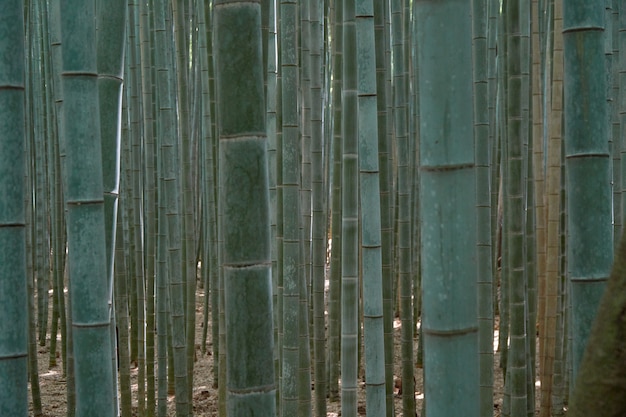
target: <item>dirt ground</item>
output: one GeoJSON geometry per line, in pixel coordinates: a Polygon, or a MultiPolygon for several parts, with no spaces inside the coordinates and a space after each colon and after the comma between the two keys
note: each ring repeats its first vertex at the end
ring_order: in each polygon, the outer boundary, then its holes
{"type": "MultiPolygon", "coordinates": [[[[202,333],[202,306],[204,293],[199,289],[196,301],[196,342],[197,358],[194,369],[193,415],[198,417],[211,416],[217,416],[217,391],[213,387],[213,357],[209,354],[202,354],[200,350],[200,340],[202,333]]],[[[48,365],[49,361],[49,343],[43,347],[39,347],[38,356],[39,374],[44,417],[61,417],[66,415],[67,404],[66,397],[66,381],[62,374],[61,359],[58,353],[57,365],[50,369],[48,365]]],[[[494,361],[494,416],[499,417],[503,393],[503,386],[502,373],[498,367],[498,354],[494,361]]],[[[399,322],[395,322],[394,326],[395,338],[395,361],[396,385],[399,381],[400,369],[400,333],[399,322]]],[[[423,398],[423,391],[422,370],[417,368],[416,375],[416,392],[415,392],[417,415],[420,415],[423,398]]],[[[339,401],[333,402],[328,401],[327,406],[327,417],[337,417],[341,415],[339,401]]],[[[136,413],[137,369],[131,369],[131,381],[133,392],[133,412],[136,413]]],[[[365,405],[364,384],[362,380],[359,395],[359,415],[365,415],[365,405]]],[[[395,408],[397,417],[403,417],[401,395],[395,395],[395,408]]],[[[168,400],[168,416],[175,416],[174,397],[170,396],[168,400]]],[[[32,399],[30,405],[32,414],[32,399]]],[[[208,335],[212,334],[209,328],[208,335]]]]}

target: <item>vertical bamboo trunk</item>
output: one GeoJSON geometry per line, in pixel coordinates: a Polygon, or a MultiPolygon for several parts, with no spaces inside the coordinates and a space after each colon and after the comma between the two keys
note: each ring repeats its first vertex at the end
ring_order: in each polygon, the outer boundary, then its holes
{"type": "Polygon", "coordinates": [[[184,282],[183,277],[181,241],[182,225],[180,207],[180,172],[179,145],[174,103],[173,44],[170,19],[171,14],[166,1],[162,0],[154,3],[155,44],[164,46],[156,54],[155,61],[157,69],[156,87],[158,91],[159,117],[160,121],[158,135],[160,148],[162,193],[166,212],[166,219],[164,224],[166,228],[167,262],[167,284],[169,288],[169,302],[170,324],[167,336],[173,354],[167,356],[173,366],[168,366],[168,380],[175,388],[177,414],[182,417],[186,417],[189,412],[188,389],[189,389],[187,369],[184,305],[184,282]]]}
{"type": "Polygon", "coordinates": [[[0,415],[22,417],[28,415],[28,367],[27,358],[28,328],[26,260],[25,193],[25,130],[24,37],[23,17],[24,6],[21,0],[4,3],[0,21],[0,192],[1,197],[0,202],[0,415]]]}
{"type": "MultiPolygon", "coordinates": [[[[98,98],[99,102],[102,156],[103,183],[104,191],[105,230],[107,265],[107,277],[109,288],[109,301],[113,306],[113,294],[115,247],[119,185],[121,125],[122,94],[124,55],[126,36],[126,1],[119,0],[115,2],[98,2],[97,7],[97,42],[98,98]]],[[[111,314],[111,353],[113,373],[113,385],[117,388],[117,374],[115,345],[116,339],[114,314],[111,314]]],[[[117,405],[117,389],[111,401],[117,405]]]]}
{"type": "Polygon", "coordinates": [[[299,317],[300,287],[303,283],[301,278],[300,235],[300,200],[299,187],[301,170],[298,104],[298,75],[297,22],[298,12],[296,0],[282,0],[280,6],[280,50],[282,85],[281,95],[282,109],[282,154],[281,162],[283,245],[282,269],[283,273],[282,316],[283,337],[282,342],[282,359],[281,410],[283,416],[296,415],[298,411],[298,393],[299,344],[300,326],[303,324],[299,317]]]}
{"type": "Polygon", "coordinates": [[[359,256],[358,241],[358,185],[357,91],[355,0],[343,0],[343,57],[342,78],[343,82],[342,95],[342,218],[341,226],[342,234],[341,261],[341,404],[342,416],[353,417],[357,415],[358,339],[359,304],[358,263],[359,256]]]}
{"type": "Polygon", "coordinates": [[[402,402],[403,414],[410,415],[415,414],[415,392],[413,346],[413,328],[414,322],[412,306],[412,300],[413,278],[410,273],[410,201],[409,154],[410,148],[408,142],[407,101],[408,81],[406,73],[408,65],[409,57],[405,56],[405,44],[407,37],[404,28],[404,2],[400,0],[391,0],[391,17],[393,61],[394,97],[393,103],[395,116],[394,121],[396,141],[397,169],[397,228],[397,259],[399,282],[397,292],[400,303],[401,334],[402,370],[402,402]]]}
{"type": "Polygon", "coordinates": [[[550,82],[550,88],[547,100],[549,107],[547,123],[546,188],[545,207],[546,213],[546,251],[545,282],[539,285],[544,287],[543,293],[544,299],[542,304],[540,334],[540,352],[539,357],[541,388],[540,417],[548,417],[551,411],[553,367],[557,342],[556,338],[558,294],[560,276],[559,272],[560,228],[561,175],[562,141],[563,87],[563,36],[562,32],[563,24],[563,0],[554,0],[554,37],[552,51],[550,82]]]}
{"type": "Polygon", "coordinates": [[[325,269],[327,234],[326,207],[327,195],[324,191],[325,172],[324,167],[322,112],[322,50],[323,24],[320,20],[321,10],[321,0],[310,0],[311,38],[311,123],[312,159],[312,199],[313,220],[312,237],[313,241],[312,274],[313,317],[314,323],[313,335],[314,343],[314,400],[316,417],[326,417],[326,397],[327,393],[326,372],[326,342],[325,319],[325,269]]]}
{"type": "MultiPolygon", "coordinates": [[[[527,380],[526,347],[527,329],[526,324],[527,310],[527,270],[525,266],[524,247],[526,243],[526,227],[524,206],[526,201],[526,148],[528,141],[528,100],[530,91],[528,82],[528,44],[530,21],[523,16],[528,16],[528,3],[524,0],[509,0],[507,4],[505,25],[507,26],[507,99],[506,103],[507,125],[506,169],[504,174],[505,196],[504,220],[508,259],[503,256],[503,262],[507,262],[509,274],[503,275],[503,280],[508,280],[509,302],[505,308],[509,308],[509,350],[507,367],[506,390],[509,395],[511,416],[526,416],[527,380]]],[[[509,408],[505,403],[505,409],[509,408]]]]}
{"type": "Polygon", "coordinates": [[[384,336],[385,368],[386,412],[388,417],[394,416],[394,385],[393,356],[394,347],[393,334],[393,296],[392,245],[393,231],[391,217],[391,180],[390,154],[391,144],[391,135],[388,135],[388,126],[392,124],[387,111],[387,91],[386,48],[389,38],[384,26],[386,1],[374,1],[375,44],[377,76],[376,81],[377,88],[378,128],[378,142],[380,179],[381,229],[381,247],[383,306],[384,336]]]}
{"type": "Polygon", "coordinates": [[[612,218],[610,161],[608,145],[605,66],[604,49],[604,3],[591,3],[580,0],[564,0],[563,16],[564,60],[565,64],[564,83],[565,158],[567,198],[568,228],[567,242],[568,275],[571,286],[571,297],[572,373],[575,378],[595,314],[609,274],[613,257],[612,218]]]}
{"type": "Polygon", "coordinates": [[[382,275],[381,213],[378,137],[376,62],[374,23],[374,5],[372,0],[357,0],[355,17],[356,23],[356,37],[358,101],[358,149],[361,215],[361,244],[363,280],[363,299],[366,393],[366,411],[368,416],[386,416],[385,370],[382,275]]]}
{"type": "Polygon", "coordinates": [[[417,7],[420,108],[420,157],[421,169],[420,188],[421,238],[423,282],[423,306],[424,368],[426,415],[430,417],[455,415],[462,409],[464,416],[479,416],[479,383],[476,254],[476,228],[466,226],[476,221],[476,173],[474,157],[473,110],[472,89],[471,2],[455,1],[417,1],[417,7]]]}
{"type": "Polygon", "coordinates": [[[102,166],[96,56],[96,12],[95,1],[83,2],[68,0],[61,2],[61,18],[63,53],[63,83],[64,103],[63,107],[66,152],[66,206],[68,222],[68,243],[73,343],[76,386],[76,415],[80,417],[97,415],[112,416],[114,412],[111,400],[114,394],[112,373],[110,327],[110,286],[107,278],[106,249],[102,166]]]}
{"type": "Polygon", "coordinates": [[[138,37],[141,67],[141,78],[143,135],[145,168],[144,187],[144,218],[145,276],[147,281],[146,292],[147,297],[146,302],[146,335],[147,415],[153,417],[156,408],[155,359],[155,331],[156,325],[155,302],[156,260],[157,212],[155,151],[155,142],[153,86],[152,66],[153,60],[150,52],[151,38],[151,28],[148,13],[148,4],[144,2],[139,2],[139,32],[138,37]]]}
{"type": "Polygon", "coordinates": [[[477,249],[479,348],[480,378],[480,417],[485,417],[493,415],[493,297],[493,279],[491,255],[492,248],[491,241],[491,210],[490,175],[489,124],[494,122],[488,119],[487,48],[487,2],[482,0],[473,0],[473,47],[474,85],[474,122],[476,171],[477,179],[476,183],[477,207],[477,249]]]}
{"type": "Polygon", "coordinates": [[[342,120],[341,116],[342,100],[341,95],[343,59],[343,11],[342,0],[337,0],[334,7],[333,42],[333,76],[332,89],[333,111],[332,154],[333,168],[331,194],[331,210],[332,216],[331,221],[332,241],[329,284],[329,334],[328,353],[329,397],[330,401],[337,401],[339,393],[339,368],[340,332],[341,326],[340,319],[341,315],[339,302],[341,291],[340,278],[342,273],[341,254],[342,247],[341,216],[342,182],[341,177],[342,167],[341,148],[341,138],[342,120]]]}
{"type": "Polygon", "coordinates": [[[273,335],[269,211],[269,191],[266,146],[266,139],[261,33],[261,17],[260,2],[219,1],[215,3],[215,30],[218,119],[220,147],[220,203],[222,207],[223,258],[226,318],[227,354],[226,373],[228,416],[276,416],[273,346],[273,335]]]}

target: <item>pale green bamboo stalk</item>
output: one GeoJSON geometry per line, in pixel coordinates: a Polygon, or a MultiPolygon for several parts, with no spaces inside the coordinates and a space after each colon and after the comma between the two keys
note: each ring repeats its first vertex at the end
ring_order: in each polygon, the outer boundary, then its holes
{"type": "MultiPolygon", "coordinates": [[[[121,415],[125,417],[131,415],[131,408],[132,404],[131,391],[130,359],[129,352],[129,330],[128,309],[127,274],[125,246],[123,240],[123,225],[122,216],[118,216],[117,219],[115,257],[114,267],[115,271],[115,300],[116,316],[118,327],[118,349],[120,392],[121,401],[120,406],[121,415]]],[[[123,210],[124,201],[122,200],[120,204],[123,210]]]]}
{"type": "Polygon", "coordinates": [[[70,287],[76,380],[76,412],[77,416],[100,415],[113,415],[114,411],[111,402],[114,393],[111,360],[110,319],[110,289],[107,278],[106,248],[99,110],[98,102],[95,19],[96,15],[95,2],[77,2],[70,0],[61,2],[61,15],[63,50],[63,74],[64,112],[66,152],[66,206],[68,213],[68,246],[70,273],[70,287]]]}
{"type": "Polygon", "coordinates": [[[141,109],[140,98],[141,90],[139,76],[140,67],[139,52],[136,47],[137,34],[134,29],[139,26],[135,23],[139,18],[136,4],[131,4],[128,22],[129,44],[126,55],[127,66],[125,77],[126,81],[125,98],[128,104],[128,112],[123,115],[125,124],[128,124],[125,140],[125,152],[124,167],[126,176],[125,180],[126,208],[129,220],[128,229],[130,235],[128,264],[130,273],[132,278],[129,283],[132,289],[133,303],[136,304],[135,315],[136,325],[133,329],[133,337],[136,341],[136,355],[135,359],[137,366],[137,415],[141,417],[145,416],[146,390],[146,309],[146,295],[144,271],[144,231],[141,225],[143,193],[141,187],[141,134],[140,113],[141,109]]]}
{"type": "Polygon", "coordinates": [[[476,229],[466,225],[476,221],[476,178],[473,124],[471,22],[471,3],[457,0],[437,2],[421,1],[416,2],[420,99],[420,212],[422,216],[421,237],[423,283],[422,332],[424,339],[424,369],[426,416],[452,416],[463,410],[463,416],[479,416],[479,386],[476,252],[476,229]]]}
{"type": "MultiPolygon", "coordinates": [[[[619,114],[619,123],[620,127],[619,136],[621,139],[620,169],[619,173],[622,189],[621,196],[622,200],[621,205],[622,209],[626,211],[626,123],[626,100],[623,91],[626,91],[626,8],[619,3],[618,10],[619,15],[618,22],[618,49],[622,51],[619,55],[619,74],[618,78],[619,84],[619,88],[621,92],[618,96],[619,114]]],[[[623,212],[622,217],[626,218],[623,212]]]]}
{"type": "Polygon", "coordinates": [[[337,0],[334,4],[333,15],[334,13],[332,40],[333,55],[332,72],[332,106],[333,110],[332,119],[332,161],[331,198],[331,225],[332,239],[329,286],[329,330],[328,359],[329,367],[328,371],[329,401],[337,401],[339,393],[340,361],[341,303],[341,269],[342,233],[341,229],[342,207],[342,180],[341,176],[342,168],[341,150],[342,146],[341,140],[342,124],[342,98],[343,38],[343,0],[337,0]]]}
{"type": "Polygon", "coordinates": [[[358,148],[361,214],[362,220],[360,224],[363,282],[364,346],[365,344],[366,411],[368,416],[386,416],[385,362],[384,345],[382,261],[381,208],[378,138],[377,75],[373,0],[358,0],[355,9],[358,100],[358,148]]]}
{"type": "Polygon", "coordinates": [[[546,165],[546,265],[544,310],[540,336],[540,348],[539,359],[541,388],[540,417],[549,417],[552,408],[553,366],[557,344],[556,336],[557,322],[557,311],[560,275],[559,271],[560,229],[561,174],[562,166],[562,123],[563,101],[562,95],[563,81],[563,4],[562,0],[555,0],[553,8],[553,46],[548,55],[552,56],[551,60],[550,88],[553,96],[549,98],[549,115],[547,119],[548,131],[546,165]]]}
{"type": "Polygon", "coordinates": [[[343,35],[342,100],[342,212],[341,231],[342,235],[341,258],[341,403],[342,416],[353,417],[357,415],[358,345],[359,311],[359,290],[358,275],[359,271],[358,204],[359,189],[358,178],[358,121],[356,39],[355,8],[355,0],[343,0],[343,35]]]}
{"type": "Polygon", "coordinates": [[[157,212],[158,206],[156,194],[155,140],[154,127],[155,123],[153,91],[154,87],[152,69],[153,60],[150,51],[152,29],[151,31],[149,12],[149,2],[139,2],[139,20],[135,19],[135,26],[139,25],[136,41],[139,42],[139,49],[141,68],[141,93],[144,153],[143,158],[145,170],[144,183],[144,232],[145,268],[144,275],[146,279],[146,358],[147,396],[146,413],[148,417],[153,417],[156,409],[156,397],[157,389],[155,381],[155,330],[156,326],[155,305],[155,295],[157,239],[157,212]]]}
{"type": "MultiPolygon", "coordinates": [[[[531,131],[533,151],[532,159],[534,182],[534,206],[536,223],[535,232],[535,253],[537,277],[537,316],[536,325],[540,348],[536,351],[540,362],[542,357],[543,313],[545,309],[545,288],[547,244],[547,233],[546,190],[546,171],[545,162],[546,154],[544,149],[547,142],[544,132],[546,126],[545,117],[547,113],[544,84],[542,79],[545,68],[543,57],[541,25],[543,19],[540,20],[540,1],[532,0],[531,19],[532,39],[532,70],[531,74],[532,90],[532,127],[531,131]]],[[[534,376],[538,379],[540,371],[534,376]]]]}
{"type": "Polygon", "coordinates": [[[494,361],[493,348],[494,323],[493,304],[493,276],[491,255],[492,249],[491,238],[491,200],[490,155],[489,132],[490,126],[488,97],[487,26],[487,2],[482,0],[474,0],[472,4],[473,28],[474,103],[474,132],[476,144],[475,151],[476,168],[477,228],[478,319],[479,329],[480,403],[480,417],[493,416],[493,386],[494,380],[493,365],[494,361]]]}
{"type": "Polygon", "coordinates": [[[326,374],[326,364],[325,297],[325,268],[327,237],[327,219],[326,215],[327,195],[324,191],[324,184],[325,178],[323,149],[324,143],[322,120],[322,62],[321,57],[322,49],[323,27],[320,18],[321,13],[320,0],[310,0],[311,67],[311,124],[312,158],[312,241],[312,279],[313,313],[314,393],[314,408],[316,417],[326,417],[327,413],[326,400],[327,391],[326,374]]]}
{"type": "Polygon", "coordinates": [[[301,258],[299,279],[301,279],[299,309],[299,356],[298,379],[298,401],[299,415],[306,416],[311,415],[311,341],[309,335],[312,331],[312,322],[309,318],[312,313],[312,305],[310,301],[312,264],[311,242],[312,208],[312,186],[311,99],[310,36],[310,0],[300,0],[298,4],[299,22],[298,28],[299,32],[300,61],[298,66],[300,77],[299,90],[301,98],[299,102],[301,110],[300,161],[301,166],[299,187],[301,216],[300,221],[300,232],[301,258]]]}
{"type": "MultiPolygon", "coordinates": [[[[57,338],[59,331],[59,319],[64,320],[65,315],[61,308],[65,304],[59,289],[58,278],[62,271],[64,256],[64,251],[60,249],[64,238],[62,220],[63,207],[60,192],[60,184],[61,178],[59,170],[58,139],[58,117],[54,102],[59,85],[55,86],[55,81],[48,81],[47,108],[47,114],[49,134],[48,159],[48,181],[50,201],[50,208],[51,260],[51,274],[53,293],[53,304],[52,321],[50,331],[50,366],[56,366],[57,338]]],[[[50,19],[51,7],[46,4],[42,8],[44,31],[46,54],[46,80],[54,80],[55,75],[53,68],[52,48],[51,44],[52,34],[50,19]]]]}
{"type": "Polygon", "coordinates": [[[160,154],[163,171],[161,176],[165,198],[167,232],[169,304],[171,328],[171,335],[174,370],[174,383],[176,394],[176,408],[178,417],[186,417],[189,413],[189,378],[187,370],[184,306],[184,283],[182,263],[181,236],[182,228],[180,206],[180,188],[178,135],[174,111],[175,105],[172,101],[174,97],[174,83],[172,71],[174,67],[172,54],[173,49],[170,19],[171,14],[166,1],[155,2],[155,19],[156,45],[163,45],[156,54],[157,80],[160,125],[158,133],[160,142],[160,154]]]}
{"type": "Polygon", "coordinates": [[[158,221],[156,263],[157,261],[156,274],[156,288],[157,314],[156,318],[157,332],[157,358],[158,370],[157,379],[158,383],[157,406],[157,413],[158,417],[165,417],[167,412],[168,388],[167,363],[167,350],[168,316],[167,301],[168,293],[167,280],[168,268],[166,259],[167,257],[166,213],[165,208],[162,181],[159,181],[158,188],[159,197],[158,200],[158,221]]]}
{"type": "Polygon", "coordinates": [[[301,168],[300,163],[301,146],[299,140],[298,105],[298,59],[296,30],[297,10],[296,2],[291,0],[280,2],[280,42],[282,89],[282,162],[281,171],[283,218],[283,261],[282,271],[283,275],[282,310],[283,333],[282,346],[282,381],[280,389],[281,414],[285,416],[298,415],[298,392],[299,342],[300,327],[303,323],[299,318],[300,288],[302,284],[300,264],[300,200],[299,189],[301,168]]]}
{"type": "Polygon", "coordinates": [[[119,191],[119,186],[122,92],[126,34],[126,2],[121,0],[114,2],[99,2],[97,6],[97,49],[98,89],[100,116],[103,179],[105,208],[105,220],[107,251],[107,262],[108,280],[111,290],[110,298],[112,300],[114,252],[117,220],[117,210],[119,191]]]}
{"type": "Polygon", "coordinates": [[[567,191],[568,235],[567,239],[568,255],[568,275],[571,285],[571,297],[572,375],[575,380],[593,319],[610,272],[613,255],[613,249],[611,204],[610,163],[608,146],[605,63],[603,54],[604,48],[604,3],[590,3],[578,0],[566,0],[563,9],[563,28],[565,72],[564,81],[565,164],[567,171],[566,187],[567,191]]]}
{"type": "Polygon", "coordinates": [[[196,152],[193,148],[193,141],[191,128],[192,118],[191,102],[193,94],[189,94],[193,82],[189,73],[197,63],[196,53],[191,51],[191,36],[195,36],[196,31],[190,32],[190,24],[186,9],[185,2],[171,1],[172,13],[174,24],[174,35],[176,59],[174,65],[176,69],[176,90],[177,100],[175,100],[179,121],[181,166],[178,173],[181,177],[182,191],[180,203],[182,228],[181,235],[182,267],[184,311],[186,331],[186,351],[188,378],[188,386],[189,401],[192,402],[193,382],[193,371],[195,348],[195,307],[196,267],[195,256],[197,243],[195,235],[194,202],[195,198],[194,194],[192,162],[195,158],[196,152]]]}
{"type": "Polygon", "coordinates": [[[508,279],[509,301],[505,308],[509,308],[509,342],[506,384],[505,389],[509,395],[510,409],[505,403],[503,415],[520,416],[527,414],[527,351],[526,347],[527,331],[527,285],[528,280],[524,254],[526,223],[524,211],[526,196],[526,155],[525,148],[528,142],[528,101],[530,92],[528,83],[529,37],[530,24],[528,3],[523,0],[509,0],[506,5],[507,57],[507,97],[506,102],[507,124],[507,167],[504,173],[506,192],[504,215],[508,259],[503,256],[502,260],[508,264],[508,275],[503,275],[503,279],[508,279]]]}
{"type": "Polygon", "coordinates": [[[392,48],[393,54],[394,104],[394,122],[397,145],[396,149],[397,159],[397,221],[396,225],[398,229],[397,260],[399,281],[398,288],[398,297],[400,301],[401,336],[402,368],[402,394],[403,414],[410,415],[415,414],[415,395],[413,341],[413,323],[412,294],[413,288],[412,277],[410,273],[410,201],[409,154],[407,112],[407,90],[408,80],[406,75],[408,58],[404,53],[406,34],[403,28],[404,22],[404,9],[402,0],[391,0],[392,48]]]}
{"type": "Polygon", "coordinates": [[[5,3],[0,18],[0,116],[2,120],[0,124],[0,192],[3,197],[0,201],[0,378],[0,414],[20,417],[28,415],[28,365],[27,358],[28,328],[25,217],[26,134],[25,129],[25,94],[24,51],[25,40],[23,18],[24,6],[22,1],[18,0],[5,3]]]}
{"type": "Polygon", "coordinates": [[[623,226],[622,189],[621,166],[620,162],[621,154],[621,146],[619,120],[619,60],[618,37],[618,11],[613,0],[605,0],[605,20],[606,24],[605,33],[605,57],[607,76],[607,93],[606,98],[609,148],[611,155],[612,200],[614,248],[618,248],[623,226]]]}
{"type": "Polygon", "coordinates": [[[298,411],[298,372],[300,352],[299,338],[301,322],[299,315],[300,286],[303,285],[300,254],[300,200],[299,189],[301,168],[299,159],[301,148],[299,135],[298,106],[298,58],[296,24],[298,14],[296,1],[292,0],[282,0],[280,6],[280,42],[282,89],[282,161],[283,235],[283,274],[282,315],[283,326],[282,359],[281,412],[283,416],[296,415],[298,411]]]}
{"type": "Polygon", "coordinates": [[[38,328],[32,336],[38,339],[40,346],[45,346],[46,336],[48,329],[48,292],[50,287],[49,278],[49,250],[48,239],[43,239],[47,233],[47,219],[50,213],[49,208],[49,198],[45,185],[48,180],[46,176],[46,143],[44,139],[47,134],[45,111],[46,96],[44,67],[43,56],[47,56],[44,49],[43,28],[39,4],[34,4],[26,7],[26,18],[29,28],[26,48],[30,51],[26,72],[30,74],[28,88],[31,92],[29,97],[41,99],[31,99],[27,101],[26,124],[28,128],[27,132],[30,138],[31,172],[29,176],[32,188],[33,204],[32,222],[28,227],[32,230],[33,250],[28,252],[32,255],[34,284],[37,288],[36,313],[38,328]]]}
{"type": "Polygon", "coordinates": [[[270,243],[268,166],[267,168],[265,114],[261,35],[261,13],[259,1],[219,1],[215,3],[216,86],[219,112],[218,123],[220,146],[220,204],[222,208],[223,258],[226,318],[227,354],[226,373],[228,416],[250,415],[276,416],[274,367],[270,243]]]}
{"type": "Polygon", "coordinates": [[[374,10],[376,67],[377,75],[376,79],[378,118],[378,139],[381,217],[382,283],[385,369],[386,411],[387,417],[394,416],[394,372],[393,365],[394,359],[393,322],[393,262],[392,258],[393,232],[391,217],[391,176],[390,152],[392,136],[388,134],[388,126],[392,124],[387,111],[387,88],[386,49],[390,39],[384,27],[385,11],[389,3],[385,1],[374,1],[374,10]]]}
{"type": "Polygon", "coordinates": [[[71,304],[70,299],[65,297],[64,291],[67,266],[66,246],[67,242],[67,232],[65,210],[65,202],[63,186],[66,177],[64,160],[65,156],[64,122],[63,113],[62,62],[61,22],[60,7],[60,2],[50,2],[49,19],[50,43],[53,79],[51,84],[54,88],[55,112],[57,139],[56,146],[57,156],[55,162],[57,175],[56,179],[58,192],[57,209],[57,247],[63,248],[56,253],[62,260],[57,266],[57,274],[56,278],[58,289],[61,335],[61,353],[63,373],[67,380],[67,388],[66,393],[68,412],[68,417],[73,414],[75,407],[75,397],[73,377],[73,361],[71,353],[72,348],[71,337],[71,304]]]}

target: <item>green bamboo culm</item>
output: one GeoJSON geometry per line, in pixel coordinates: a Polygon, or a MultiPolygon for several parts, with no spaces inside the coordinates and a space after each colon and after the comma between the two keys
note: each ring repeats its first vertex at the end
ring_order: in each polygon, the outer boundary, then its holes
{"type": "Polygon", "coordinates": [[[493,324],[494,320],[493,303],[493,275],[491,257],[492,248],[491,241],[491,210],[489,130],[488,87],[487,42],[487,0],[473,0],[473,46],[474,86],[475,160],[476,164],[477,228],[477,270],[479,341],[480,386],[480,413],[481,417],[493,416],[493,339],[494,331],[493,324]]]}
{"type": "Polygon", "coordinates": [[[342,235],[341,258],[341,403],[342,415],[346,417],[357,417],[358,347],[359,313],[359,284],[358,210],[359,198],[357,118],[358,105],[357,90],[356,43],[355,0],[343,0],[343,26],[342,109],[342,213],[341,231],[342,235]]]}
{"type": "Polygon", "coordinates": [[[366,393],[366,410],[368,416],[386,416],[385,360],[384,347],[382,250],[381,205],[378,138],[377,80],[373,0],[357,0],[355,12],[356,32],[358,115],[358,150],[361,214],[361,261],[363,277],[363,299],[366,393]]]}
{"type": "Polygon", "coordinates": [[[28,366],[27,361],[28,345],[28,331],[26,259],[26,213],[24,205],[25,191],[25,119],[24,106],[25,100],[24,65],[24,6],[22,0],[14,0],[3,3],[3,9],[0,15],[0,196],[0,279],[0,415],[23,417],[28,415],[28,366]]]}
{"type": "Polygon", "coordinates": [[[96,59],[96,1],[63,0],[61,4],[62,52],[62,81],[64,100],[63,110],[66,154],[65,162],[66,182],[64,187],[67,218],[70,289],[76,392],[76,413],[77,417],[90,416],[114,416],[112,399],[114,391],[112,375],[110,325],[110,289],[107,276],[102,166],[96,59]]]}
{"type": "Polygon", "coordinates": [[[280,318],[283,332],[281,351],[282,356],[280,397],[281,405],[282,416],[298,415],[298,367],[300,354],[299,339],[301,321],[299,315],[300,286],[304,284],[300,278],[300,221],[300,198],[299,194],[300,170],[300,147],[298,105],[298,83],[297,16],[297,5],[295,0],[280,0],[280,62],[282,78],[281,100],[282,106],[281,116],[282,132],[280,170],[280,180],[282,192],[282,298],[282,309],[280,318]]]}
{"type": "MultiPolygon", "coordinates": [[[[124,51],[126,35],[126,1],[118,0],[116,2],[100,1],[97,6],[97,48],[98,92],[100,117],[103,181],[104,192],[105,230],[107,265],[107,280],[110,291],[108,300],[113,304],[113,285],[115,249],[119,187],[122,96],[124,51]]],[[[117,374],[116,369],[117,355],[115,351],[116,336],[114,315],[112,313],[110,326],[111,338],[111,355],[113,374],[113,384],[117,387],[117,374]]],[[[111,401],[117,402],[117,389],[111,401]]]]}
{"type": "Polygon", "coordinates": [[[261,34],[261,13],[259,1],[239,1],[217,0],[214,7],[215,52],[220,152],[219,180],[220,186],[221,221],[226,317],[227,357],[226,362],[227,406],[228,416],[276,416],[273,344],[272,300],[269,209],[269,187],[266,146],[267,142],[266,134],[261,34]]]}
{"type": "Polygon", "coordinates": [[[567,241],[568,277],[571,287],[572,375],[575,379],[584,350],[590,329],[610,272],[613,256],[610,156],[608,145],[605,62],[604,51],[604,3],[579,0],[565,0],[563,6],[564,74],[564,116],[565,128],[564,139],[567,199],[567,241]]]}
{"type": "Polygon", "coordinates": [[[467,227],[474,224],[476,217],[476,206],[473,119],[471,2],[452,0],[438,2],[416,1],[420,101],[420,187],[421,239],[423,282],[422,332],[424,339],[424,369],[426,416],[433,417],[457,415],[460,409],[467,417],[479,415],[479,385],[476,253],[476,227],[467,227]]]}

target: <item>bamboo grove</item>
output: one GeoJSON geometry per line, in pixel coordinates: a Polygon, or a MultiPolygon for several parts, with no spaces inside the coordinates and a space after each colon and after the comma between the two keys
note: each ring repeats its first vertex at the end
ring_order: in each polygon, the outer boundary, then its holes
{"type": "MultiPolygon", "coordinates": [[[[626,14],[620,1],[551,0],[143,0],[5,0],[0,15],[0,416],[51,415],[42,401],[37,352],[46,346],[48,368],[60,368],[66,380],[67,416],[193,416],[197,355],[211,355],[216,416],[329,416],[340,408],[342,416],[538,416],[583,415],[584,382],[603,377],[585,362],[602,338],[610,329],[591,327],[597,310],[608,315],[612,295],[624,294],[616,282],[601,302],[615,257],[614,281],[623,275],[619,247],[626,207],[625,146],[626,14]],[[202,303],[201,323],[196,323],[196,302],[202,303]],[[168,411],[168,397],[175,395],[175,411],[168,411]]],[[[623,390],[603,401],[621,409],[596,415],[624,416],[623,390]]],[[[619,368],[599,364],[598,372],[619,372],[619,368]]]]}

